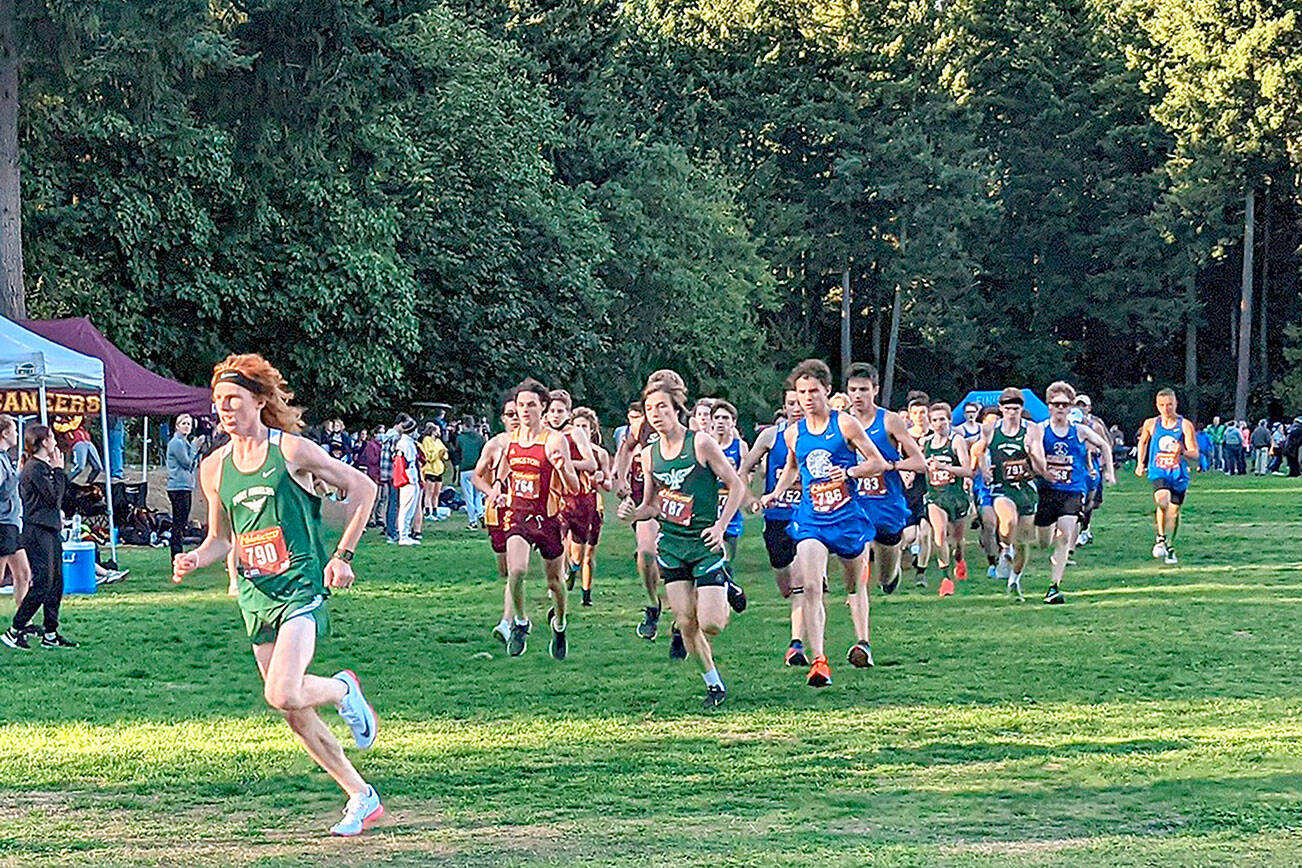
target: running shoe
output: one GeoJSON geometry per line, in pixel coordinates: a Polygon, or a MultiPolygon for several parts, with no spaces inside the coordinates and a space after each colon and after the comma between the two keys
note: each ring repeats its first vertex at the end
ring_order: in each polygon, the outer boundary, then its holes
{"type": "Polygon", "coordinates": [[[989,565],[987,572],[987,577],[990,579],[994,579],[998,578],[997,571],[997,567],[994,565],[989,565]]]}
{"type": "Polygon", "coordinates": [[[1065,603],[1065,598],[1060,589],[1057,585],[1051,585],[1045,595],[1043,603],[1048,604],[1061,604],[1065,603]]]}
{"type": "Polygon", "coordinates": [[[510,626],[511,622],[506,619],[502,619],[491,631],[496,638],[505,646],[508,643],[510,635],[510,626]]]}
{"type": "Polygon", "coordinates": [[[703,705],[704,709],[709,710],[717,707],[723,704],[726,698],[726,689],[721,685],[719,686],[707,686],[707,693],[703,705]]]}
{"type": "Polygon", "coordinates": [[[401,546],[417,546],[421,545],[421,539],[414,537],[399,540],[397,544],[401,546]]]}
{"type": "Polygon", "coordinates": [[[359,749],[368,750],[373,746],[378,736],[379,719],[365,698],[358,678],[353,671],[345,669],[335,674],[334,679],[344,684],[346,688],[345,696],[336,707],[341,717],[348,726],[359,749]]]}
{"type": "Polygon", "coordinates": [[[637,635],[645,640],[652,641],[656,638],[658,631],[658,623],[661,613],[661,608],[658,606],[649,606],[644,608],[644,620],[637,626],[636,631],[637,635]]]}
{"type": "Polygon", "coordinates": [[[565,630],[556,630],[555,621],[554,609],[548,610],[547,622],[551,629],[552,633],[552,637],[549,646],[549,652],[553,658],[559,661],[564,660],[567,654],[567,639],[565,630]]]}
{"type": "Polygon", "coordinates": [[[41,647],[46,649],[69,648],[74,648],[78,647],[78,643],[67,638],[56,632],[48,633],[42,634],[41,647]]]}
{"type": "Polygon", "coordinates": [[[848,662],[857,668],[866,668],[873,667],[874,663],[869,643],[861,640],[855,643],[849,650],[847,657],[848,662]]]}
{"type": "Polygon", "coordinates": [[[1166,557],[1167,553],[1167,546],[1164,538],[1158,537],[1154,545],[1152,551],[1152,557],[1156,559],[1161,559],[1166,557]]]}
{"type": "Polygon", "coordinates": [[[901,576],[901,574],[897,571],[890,581],[881,584],[881,589],[884,594],[889,595],[895,592],[898,587],[901,576]]]}
{"type": "Polygon", "coordinates": [[[330,835],[342,837],[351,837],[360,835],[384,815],[384,808],[378,795],[374,788],[368,786],[367,791],[350,796],[340,822],[330,829],[330,835]]]}
{"type": "Polygon", "coordinates": [[[745,611],[747,604],[747,599],[744,591],[740,586],[728,578],[726,587],[727,599],[730,606],[735,612],[739,614],[745,611]]]}
{"type": "Polygon", "coordinates": [[[1007,580],[1006,593],[1010,594],[1014,594],[1020,603],[1024,599],[1020,583],[1020,576],[1010,575],[1007,580]]]}
{"type": "Polygon", "coordinates": [[[0,634],[0,642],[11,649],[20,650],[30,650],[30,645],[27,640],[24,632],[16,630],[11,627],[2,634],[0,634]]]}
{"type": "Polygon", "coordinates": [[[967,581],[969,576],[967,565],[965,559],[957,559],[955,566],[955,576],[958,581],[967,581]]]}
{"type": "Polygon", "coordinates": [[[817,687],[829,686],[832,682],[830,668],[826,656],[818,656],[814,660],[807,676],[807,682],[810,686],[817,687]]]}
{"type": "Polygon", "coordinates": [[[592,605],[591,588],[581,588],[582,596],[582,606],[587,607],[591,607],[592,605]]]}
{"type": "Polygon", "coordinates": [[[669,658],[672,660],[684,660],[687,656],[687,651],[680,631],[675,627],[672,631],[671,645],[669,651],[669,658]]]}
{"type": "Polygon", "coordinates": [[[1179,563],[1175,550],[1170,547],[1168,547],[1165,554],[1164,560],[1164,564],[1169,565],[1178,565],[1179,563]]]}
{"type": "Polygon", "coordinates": [[[927,588],[928,584],[925,572],[915,573],[915,587],[922,588],[927,588]]]}
{"type": "Polygon", "coordinates": [[[512,620],[506,645],[509,656],[519,656],[523,654],[527,647],[527,637],[531,625],[527,622],[522,625],[512,620]]]}
{"type": "Polygon", "coordinates": [[[1007,579],[1011,576],[1014,557],[1010,547],[1006,547],[1001,551],[995,571],[995,579],[1007,579]]]}
{"type": "Polygon", "coordinates": [[[1078,535],[1076,542],[1076,547],[1081,547],[1088,545],[1089,541],[1086,532],[1082,530],[1078,535]]]}
{"type": "Polygon", "coordinates": [[[795,667],[804,667],[809,665],[809,661],[805,653],[803,643],[799,640],[792,640],[784,656],[784,661],[785,665],[795,667]]]}
{"type": "Polygon", "coordinates": [[[941,598],[953,595],[955,592],[955,586],[952,580],[945,576],[940,583],[938,593],[941,598]]]}

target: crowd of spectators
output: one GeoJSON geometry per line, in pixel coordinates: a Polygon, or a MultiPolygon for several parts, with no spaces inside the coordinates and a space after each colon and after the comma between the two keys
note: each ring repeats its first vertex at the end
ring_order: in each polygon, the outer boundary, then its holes
{"type": "Polygon", "coordinates": [[[1231,475],[1302,475],[1302,463],[1298,453],[1302,446],[1302,415],[1290,421],[1271,423],[1261,418],[1254,427],[1246,420],[1224,420],[1217,415],[1209,425],[1199,426],[1197,434],[1202,455],[1200,462],[1202,471],[1216,470],[1231,475]]]}

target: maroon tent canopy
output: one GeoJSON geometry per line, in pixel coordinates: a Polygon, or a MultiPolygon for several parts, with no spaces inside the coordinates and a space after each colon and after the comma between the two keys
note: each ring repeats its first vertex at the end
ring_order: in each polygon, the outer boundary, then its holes
{"type": "Polygon", "coordinates": [[[100,359],[104,363],[107,409],[109,414],[118,416],[173,415],[184,413],[207,415],[211,413],[211,392],[207,388],[187,386],[157,374],[139,365],[114,345],[86,318],[67,318],[43,321],[35,320],[20,321],[24,327],[65,347],[100,359]]]}

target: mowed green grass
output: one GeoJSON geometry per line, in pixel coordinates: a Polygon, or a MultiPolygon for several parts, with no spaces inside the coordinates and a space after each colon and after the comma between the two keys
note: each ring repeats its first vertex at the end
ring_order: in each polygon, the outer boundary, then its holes
{"type": "MultiPolygon", "coordinates": [[[[1131,475],[1108,494],[1094,545],[1081,550],[1067,580],[1068,605],[1044,607],[1048,557],[1040,554],[1026,573],[1027,603],[1015,604],[980,570],[949,600],[905,586],[890,599],[873,593],[875,670],[855,671],[841,661],[852,637],[841,595],[830,596],[829,639],[836,683],[817,692],[779,661],[787,639],[786,606],[776,595],[755,523],[743,539],[739,569],[752,603],[716,643],[729,703],[713,714],[698,711],[703,685],[694,664],[669,662],[666,638],[650,644],[633,636],[641,605],[627,528],[607,529],[593,607],[571,617],[571,659],[553,662],[538,634],[522,659],[508,659],[490,634],[503,596],[486,542],[455,519],[429,530],[419,550],[366,542],[356,557],[359,585],[332,599],[333,635],[322,644],[313,672],[356,668],[382,718],[381,742],[357,764],[385,797],[390,816],[366,838],[342,841],[323,836],[344,800],[262,702],[260,684],[222,573],[210,569],[180,588],[167,582],[167,551],[128,550],[129,582],[66,605],[65,625],[82,650],[0,655],[0,864],[122,864],[773,865],[1297,865],[1302,851],[1302,701],[1298,671],[1302,520],[1296,480],[1214,477],[1195,479],[1180,540],[1181,567],[1168,569],[1151,559],[1150,491],[1131,475]]],[[[534,577],[529,592],[541,627],[542,581],[534,577]]]]}

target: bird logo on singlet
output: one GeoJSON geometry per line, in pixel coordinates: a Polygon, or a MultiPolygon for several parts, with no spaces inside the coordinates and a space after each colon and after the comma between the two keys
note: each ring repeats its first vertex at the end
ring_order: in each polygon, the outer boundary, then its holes
{"type": "Polygon", "coordinates": [[[812,450],[807,456],[805,462],[810,475],[816,479],[822,479],[830,476],[833,465],[831,453],[827,450],[821,449],[812,450]]]}
{"type": "Polygon", "coordinates": [[[685,467],[681,468],[676,468],[663,472],[654,473],[656,480],[669,490],[677,491],[681,489],[683,483],[693,468],[691,467],[685,467]]]}
{"type": "Polygon", "coordinates": [[[254,513],[260,512],[269,497],[274,496],[275,490],[268,486],[252,486],[236,494],[232,499],[233,505],[245,508],[254,513]]]}

